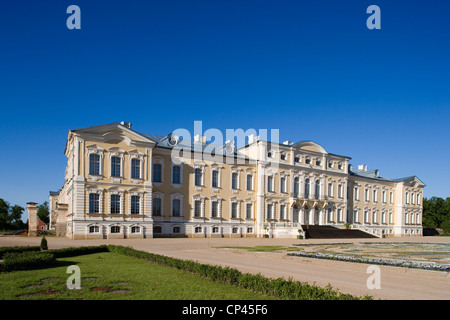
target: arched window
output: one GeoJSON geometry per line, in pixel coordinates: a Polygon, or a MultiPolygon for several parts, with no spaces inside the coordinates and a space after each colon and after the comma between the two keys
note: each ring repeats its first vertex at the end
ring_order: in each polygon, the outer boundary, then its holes
{"type": "Polygon", "coordinates": [[[320,195],[320,181],[318,180],[316,180],[315,185],[315,198],[318,199],[319,199],[320,195]]]}
{"type": "Polygon", "coordinates": [[[310,193],[310,181],[311,180],[307,179],[305,181],[305,198],[308,198],[310,193]]]}
{"type": "Polygon", "coordinates": [[[97,225],[93,225],[95,226],[90,226],[89,229],[89,233],[98,233],[99,231],[99,226],[97,225]]]}
{"type": "Polygon", "coordinates": [[[298,197],[299,193],[299,178],[297,177],[295,178],[294,179],[294,197],[298,197]]]}
{"type": "Polygon", "coordinates": [[[120,233],[120,226],[111,226],[110,231],[112,233],[120,233]]]}

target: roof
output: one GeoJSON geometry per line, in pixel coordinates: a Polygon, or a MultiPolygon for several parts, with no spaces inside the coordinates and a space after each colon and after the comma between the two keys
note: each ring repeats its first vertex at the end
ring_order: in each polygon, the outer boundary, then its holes
{"type": "Polygon", "coordinates": [[[165,136],[148,134],[140,134],[157,143],[157,147],[172,149],[177,148],[181,149],[184,151],[202,152],[206,152],[212,155],[232,156],[239,158],[246,158],[245,155],[238,152],[233,143],[222,145],[186,140],[178,140],[178,136],[170,134],[165,136]]]}
{"type": "Polygon", "coordinates": [[[367,178],[385,181],[392,181],[392,180],[380,176],[379,174],[379,170],[373,170],[369,171],[356,169],[353,169],[352,166],[349,166],[349,170],[348,171],[350,175],[354,175],[362,177],[367,178]]]}
{"type": "Polygon", "coordinates": [[[351,165],[350,165],[348,171],[350,175],[353,175],[376,180],[394,182],[398,183],[401,182],[413,182],[411,181],[417,182],[418,185],[422,185],[425,186],[425,184],[416,176],[410,176],[401,178],[391,179],[379,176],[379,170],[371,170],[369,171],[357,169],[353,169],[351,165]]]}

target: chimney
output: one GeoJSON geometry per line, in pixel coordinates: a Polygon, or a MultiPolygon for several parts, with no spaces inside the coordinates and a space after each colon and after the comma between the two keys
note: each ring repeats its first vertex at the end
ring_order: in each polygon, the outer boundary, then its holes
{"type": "Polygon", "coordinates": [[[259,138],[259,136],[255,134],[250,134],[248,137],[248,144],[251,144],[257,142],[257,141],[259,138]]]}
{"type": "Polygon", "coordinates": [[[367,171],[367,165],[363,164],[359,165],[358,166],[358,170],[367,171]]]}
{"type": "Polygon", "coordinates": [[[131,123],[123,121],[121,121],[120,124],[130,129],[131,129],[132,125],[131,123]]]}
{"type": "Polygon", "coordinates": [[[234,140],[227,140],[225,143],[225,150],[227,154],[233,154],[234,152],[235,147],[234,144],[234,140]]]}
{"type": "Polygon", "coordinates": [[[205,144],[206,142],[206,136],[198,134],[194,136],[194,142],[201,143],[205,144]]]}

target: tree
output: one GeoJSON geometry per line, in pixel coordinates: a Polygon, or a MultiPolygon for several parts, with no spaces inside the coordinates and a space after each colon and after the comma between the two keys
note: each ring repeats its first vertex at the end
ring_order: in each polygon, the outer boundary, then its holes
{"type": "Polygon", "coordinates": [[[9,207],[10,209],[9,203],[0,198],[0,229],[6,230],[4,229],[9,229],[10,220],[9,211],[9,207]]]}
{"type": "Polygon", "coordinates": [[[424,198],[423,205],[423,228],[441,228],[445,229],[449,227],[450,215],[450,198],[448,197],[444,200],[443,198],[435,197],[431,197],[430,199],[424,198]]]}
{"type": "Polygon", "coordinates": [[[23,213],[25,209],[22,207],[18,205],[14,205],[11,209],[10,218],[13,229],[26,229],[26,225],[25,224],[21,219],[23,213]]]}
{"type": "Polygon", "coordinates": [[[46,201],[42,204],[37,206],[38,209],[37,214],[40,220],[45,223],[49,223],[49,205],[47,201],[46,201]]]}
{"type": "Polygon", "coordinates": [[[41,240],[41,244],[40,245],[41,251],[48,250],[48,244],[46,239],[44,235],[41,240]]]}

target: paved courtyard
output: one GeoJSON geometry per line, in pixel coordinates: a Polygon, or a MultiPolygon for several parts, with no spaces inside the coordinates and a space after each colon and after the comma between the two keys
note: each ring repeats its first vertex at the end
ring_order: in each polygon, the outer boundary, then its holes
{"type": "MultiPolygon", "coordinates": [[[[171,239],[75,240],[53,237],[47,237],[49,249],[104,244],[112,244],[128,246],[141,250],[173,257],[193,260],[204,263],[233,267],[243,272],[258,273],[268,277],[284,277],[321,286],[329,284],[342,292],[361,296],[366,294],[378,299],[450,299],[450,272],[432,271],[386,266],[379,266],[381,273],[381,289],[367,289],[367,279],[372,275],[367,273],[368,264],[289,256],[286,255],[286,251],[267,252],[251,252],[241,249],[226,249],[217,247],[227,247],[279,246],[290,247],[294,244],[307,243],[352,242],[358,244],[362,242],[417,242],[450,244],[450,237],[397,238],[379,239],[324,240],[268,239],[171,239]]],[[[0,246],[7,246],[40,245],[40,238],[4,236],[0,238],[0,246]]]]}

